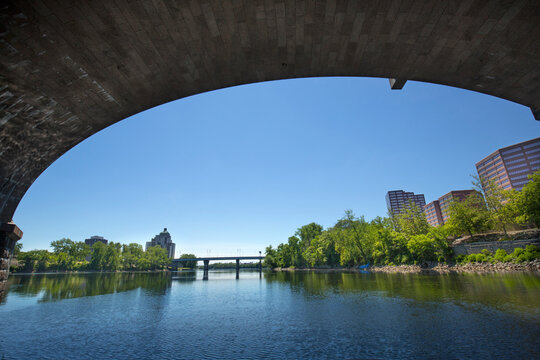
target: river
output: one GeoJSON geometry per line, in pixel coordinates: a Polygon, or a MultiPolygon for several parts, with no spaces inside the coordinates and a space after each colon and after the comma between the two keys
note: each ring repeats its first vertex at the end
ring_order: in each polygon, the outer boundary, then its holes
{"type": "Polygon", "coordinates": [[[540,277],[532,274],[442,275],[287,272],[271,272],[241,271],[239,280],[235,279],[235,271],[210,271],[208,280],[204,282],[202,272],[164,273],[119,273],[10,275],[8,292],[0,304],[0,315],[5,329],[0,341],[0,358],[7,359],[326,359],[540,359],[540,277]]]}

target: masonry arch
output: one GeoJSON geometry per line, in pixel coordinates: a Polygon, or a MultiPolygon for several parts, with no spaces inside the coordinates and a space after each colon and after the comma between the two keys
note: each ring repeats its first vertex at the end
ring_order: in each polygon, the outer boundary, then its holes
{"type": "Polygon", "coordinates": [[[12,0],[0,8],[0,221],[3,233],[21,232],[9,224],[22,197],[37,177],[55,160],[78,143],[104,128],[132,115],[170,101],[208,91],[242,84],[281,79],[323,76],[360,76],[389,78],[390,89],[401,89],[408,79],[452,86],[493,95],[530,107],[536,119],[540,119],[540,5],[534,1],[487,1],[480,0],[435,2],[428,0],[347,1],[343,0],[188,1],[98,0],[73,2],[61,0],[12,0]]]}

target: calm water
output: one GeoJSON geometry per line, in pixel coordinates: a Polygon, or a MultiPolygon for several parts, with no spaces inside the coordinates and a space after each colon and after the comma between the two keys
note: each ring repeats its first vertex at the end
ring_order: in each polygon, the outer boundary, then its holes
{"type": "Polygon", "coordinates": [[[234,271],[210,271],[209,281],[202,281],[202,272],[174,274],[144,274],[11,275],[8,295],[0,303],[0,311],[4,332],[0,340],[0,356],[6,359],[325,359],[403,358],[462,359],[540,359],[540,277],[527,274],[497,275],[453,275],[437,276],[393,274],[321,273],[263,273],[260,279],[258,272],[242,272],[236,281],[234,271]]]}

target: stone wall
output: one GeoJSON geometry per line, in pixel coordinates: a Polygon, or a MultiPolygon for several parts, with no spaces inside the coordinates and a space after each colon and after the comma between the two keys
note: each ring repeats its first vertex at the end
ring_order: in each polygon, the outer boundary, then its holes
{"type": "Polygon", "coordinates": [[[525,248],[527,245],[532,244],[540,247],[540,239],[527,239],[523,240],[513,240],[501,241],[479,242],[464,244],[452,245],[455,255],[464,255],[480,253],[484,249],[486,249],[493,253],[495,253],[497,249],[504,249],[508,253],[512,253],[516,247],[525,248]]]}
{"type": "Polygon", "coordinates": [[[22,236],[22,232],[15,224],[11,223],[4,223],[0,225],[0,301],[3,299],[7,285],[7,281],[9,274],[10,263],[13,253],[14,248],[16,243],[22,236]]]}

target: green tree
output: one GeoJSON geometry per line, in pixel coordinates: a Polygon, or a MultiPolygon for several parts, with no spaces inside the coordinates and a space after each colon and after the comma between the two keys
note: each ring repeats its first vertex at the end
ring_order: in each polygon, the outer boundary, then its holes
{"type": "Polygon", "coordinates": [[[519,204],[520,211],[525,221],[536,225],[536,227],[540,227],[540,169],[533,174],[529,175],[530,181],[526,184],[524,186],[521,192],[521,198],[519,204]]]}
{"type": "Polygon", "coordinates": [[[91,257],[90,264],[90,268],[94,270],[106,270],[106,257],[107,247],[104,243],[97,241],[99,242],[94,243],[92,247],[91,257]]]}
{"type": "Polygon", "coordinates": [[[276,249],[274,249],[271,245],[267,247],[266,246],[265,252],[264,265],[271,268],[275,268],[279,266],[278,263],[278,255],[276,249]]]}
{"type": "MultiPolygon", "coordinates": [[[[197,261],[187,261],[182,263],[184,267],[192,269],[195,269],[197,265],[197,261]]],[[[193,254],[182,254],[180,257],[180,259],[188,259],[195,258],[197,257],[193,254]]]]}
{"type": "Polygon", "coordinates": [[[120,243],[109,242],[106,247],[104,258],[104,268],[110,271],[115,271],[121,269],[122,262],[121,253],[122,247],[120,243]]]}
{"type": "Polygon", "coordinates": [[[323,230],[323,226],[313,222],[303,226],[297,229],[294,235],[299,238],[302,250],[305,250],[311,243],[311,241],[321,234],[323,230]]]}
{"type": "Polygon", "coordinates": [[[124,270],[132,270],[137,269],[139,259],[143,256],[144,252],[142,245],[135,243],[131,243],[127,245],[125,243],[122,247],[122,258],[123,266],[124,270]]]}
{"type": "Polygon", "coordinates": [[[364,219],[363,217],[357,218],[351,210],[346,210],[343,218],[339,220],[333,228],[336,235],[336,249],[340,256],[340,264],[351,266],[358,264],[366,263],[371,261],[371,253],[368,249],[373,246],[372,241],[372,237],[367,236],[367,232],[369,225],[364,219]]]}
{"type": "Polygon", "coordinates": [[[302,244],[300,239],[296,236],[291,236],[288,240],[288,245],[289,245],[288,249],[290,254],[290,266],[295,267],[303,267],[305,264],[305,262],[302,255],[303,244],[302,244]]]}
{"type": "Polygon", "coordinates": [[[154,246],[148,248],[144,254],[143,258],[145,259],[144,262],[145,266],[147,266],[147,269],[154,270],[158,270],[162,269],[170,263],[166,249],[159,246],[154,246]]]}
{"type": "Polygon", "coordinates": [[[489,229],[491,225],[491,217],[485,206],[483,199],[477,194],[473,193],[465,199],[461,201],[457,200],[452,201],[449,206],[449,219],[446,223],[452,231],[457,235],[462,235],[466,233],[470,235],[471,239],[473,238],[473,234],[484,231],[489,229]]]}
{"type": "Polygon", "coordinates": [[[432,238],[425,234],[419,234],[411,237],[407,243],[407,247],[413,256],[415,260],[422,261],[432,261],[436,260],[436,250],[435,243],[432,238]]]}
{"type": "Polygon", "coordinates": [[[25,264],[22,267],[24,272],[30,272],[37,271],[42,272],[48,270],[49,266],[49,262],[51,255],[47,250],[32,250],[27,252],[21,252],[19,255],[18,261],[25,264]]]}
{"type": "Polygon", "coordinates": [[[483,196],[487,209],[490,214],[495,225],[503,230],[507,238],[508,236],[507,229],[508,225],[515,224],[516,222],[517,214],[513,212],[514,208],[511,203],[508,203],[511,198],[514,197],[511,190],[506,190],[497,184],[494,179],[491,179],[487,177],[481,177],[473,176],[473,184],[476,190],[483,196]]]}
{"type": "Polygon", "coordinates": [[[16,259],[18,257],[22,250],[23,246],[23,244],[19,242],[18,241],[15,245],[13,255],[16,259]]]}
{"type": "Polygon", "coordinates": [[[409,237],[415,235],[423,234],[427,234],[430,227],[425,216],[422,209],[413,202],[409,200],[409,202],[396,217],[397,223],[399,230],[409,237]]]}
{"type": "Polygon", "coordinates": [[[68,238],[62,238],[62,239],[50,242],[53,249],[54,256],[51,257],[51,261],[55,264],[56,268],[60,270],[71,270],[75,269],[77,264],[84,262],[86,257],[90,254],[90,247],[82,242],[75,242],[68,238]]]}
{"type": "Polygon", "coordinates": [[[431,227],[429,231],[428,235],[433,241],[436,253],[437,258],[443,257],[445,261],[449,261],[453,255],[453,250],[451,246],[452,239],[451,238],[451,228],[446,225],[442,225],[437,227],[431,227]]]}
{"type": "Polygon", "coordinates": [[[320,266],[324,265],[333,266],[339,264],[340,257],[335,248],[335,236],[332,230],[324,231],[319,235],[312,239],[309,247],[303,251],[303,256],[310,266],[320,266]]]}

